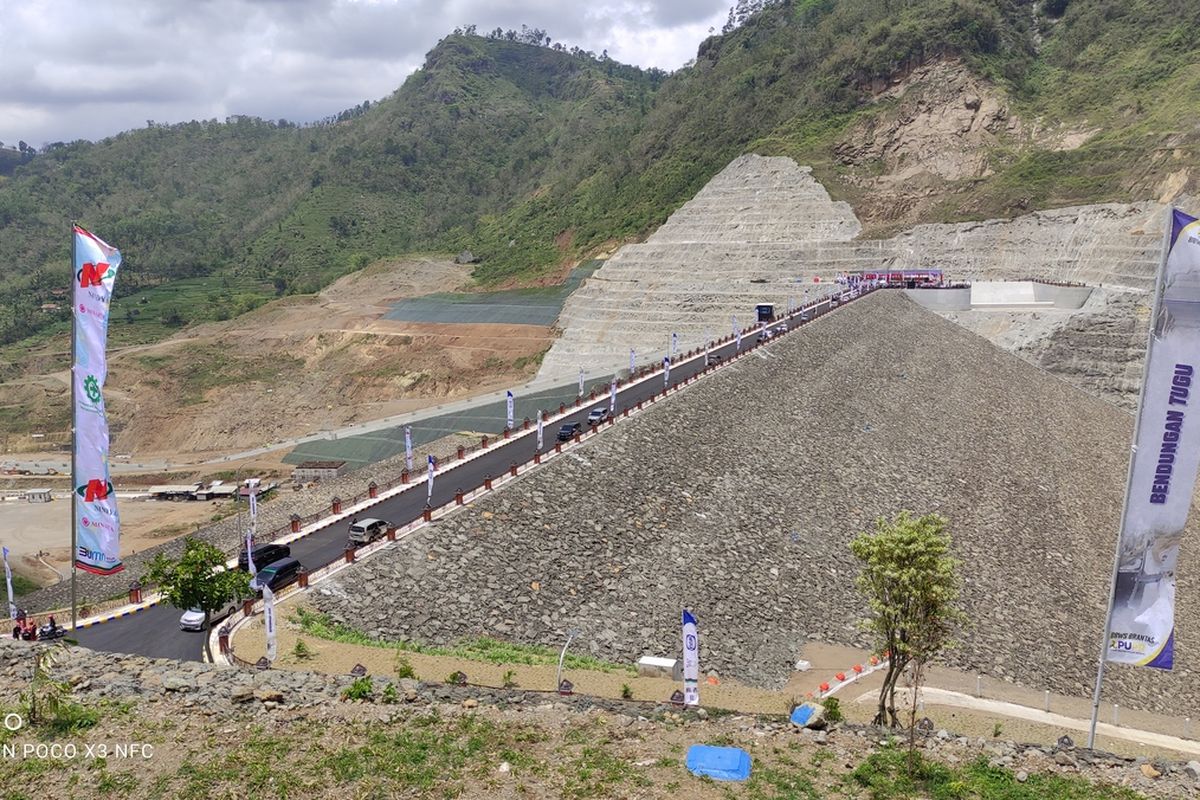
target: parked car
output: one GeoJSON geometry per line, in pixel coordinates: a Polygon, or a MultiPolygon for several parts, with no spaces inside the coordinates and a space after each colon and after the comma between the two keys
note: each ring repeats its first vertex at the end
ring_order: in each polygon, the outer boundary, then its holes
{"type": "MultiPolygon", "coordinates": [[[[286,545],[270,543],[255,546],[252,552],[252,559],[256,569],[273,562],[290,556],[290,547],[286,545]]],[[[244,549],[239,553],[238,562],[238,568],[243,571],[248,571],[247,553],[244,549]]]]}
{"type": "Polygon", "coordinates": [[[756,338],[756,342],[764,342],[768,340],[772,337],[772,332],[769,328],[760,332],[756,338]]]}
{"type": "Polygon", "coordinates": [[[788,331],[788,327],[787,323],[781,323],[776,329],[776,334],[783,333],[788,331]]]}
{"type": "Polygon", "coordinates": [[[709,353],[707,357],[707,365],[713,365],[719,363],[722,359],[721,355],[714,353],[709,353]]]}
{"type": "Polygon", "coordinates": [[[572,422],[568,423],[564,423],[560,428],[557,434],[557,441],[569,441],[576,435],[582,433],[582,425],[578,422],[572,422]]]}
{"type": "Polygon", "coordinates": [[[250,590],[261,595],[263,585],[275,591],[297,580],[302,566],[299,561],[294,558],[288,557],[272,563],[265,567],[260,569],[255,577],[250,583],[250,590]]]}
{"type": "Polygon", "coordinates": [[[384,520],[372,518],[368,518],[351,523],[349,530],[349,540],[356,545],[364,545],[374,541],[385,535],[390,523],[384,520]]]}
{"type": "MultiPolygon", "coordinates": [[[[200,609],[193,608],[184,611],[179,620],[180,629],[186,631],[204,631],[204,612],[200,609]]],[[[210,626],[231,615],[240,608],[240,602],[232,601],[210,614],[209,621],[210,626]]]]}
{"type": "Polygon", "coordinates": [[[610,419],[611,415],[608,406],[602,406],[593,409],[588,415],[587,422],[589,426],[593,426],[598,425],[610,419]]]}

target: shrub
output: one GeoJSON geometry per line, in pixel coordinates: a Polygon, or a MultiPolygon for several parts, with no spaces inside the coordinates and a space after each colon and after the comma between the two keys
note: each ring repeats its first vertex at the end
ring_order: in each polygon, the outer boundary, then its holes
{"type": "Polygon", "coordinates": [[[352,684],[344,689],[341,696],[343,700],[369,700],[373,698],[373,686],[371,678],[368,675],[355,680],[352,684]]]}
{"type": "Polygon", "coordinates": [[[629,684],[622,684],[621,693],[621,698],[627,700],[633,700],[633,691],[629,684]]]}
{"type": "Polygon", "coordinates": [[[394,660],[394,671],[398,679],[417,679],[416,673],[408,659],[398,651],[394,660]]]}
{"type": "Polygon", "coordinates": [[[510,669],[505,672],[503,678],[503,687],[507,689],[513,688],[517,685],[515,681],[515,671],[510,669]]]}
{"type": "Polygon", "coordinates": [[[307,645],[303,639],[297,639],[291,654],[299,661],[305,661],[311,659],[316,653],[307,645]]]}
{"type": "Polygon", "coordinates": [[[395,684],[389,683],[385,688],[381,694],[381,701],[385,704],[394,704],[398,702],[398,693],[395,684]]]}
{"type": "Polygon", "coordinates": [[[825,720],[830,723],[835,723],[844,721],[844,716],[840,709],[840,702],[838,698],[834,697],[827,697],[820,701],[825,710],[825,720]]]}

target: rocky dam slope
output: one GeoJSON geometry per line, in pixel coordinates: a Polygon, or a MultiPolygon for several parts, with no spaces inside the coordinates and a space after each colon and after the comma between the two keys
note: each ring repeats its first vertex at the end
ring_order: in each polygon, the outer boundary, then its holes
{"type": "MultiPolygon", "coordinates": [[[[703,667],[763,685],[781,684],[806,638],[862,645],[856,622],[866,610],[853,585],[858,566],[847,548],[850,537],[902,508],[948,516],[964,578],[964,604],[970,620],[949,660],[954,666],[1082,697],[1090,692],[1124,484],[1132,421],[1127,413],[1033,367],[893,292],[874,294],[718,372],[688,390],[623,421],[579,449],[407,539],[402,545],[315,588],[314,599],[333,619],[376,635],[440,644],[478,635],[557,645],[570,627],[582,630],[573,648],[627,663],[645,654],[671,654],[678,649],[678,609],[687,605],[701,620],[703,667]]],[[[1200,713],[1194,644],[1200,636],[1196,579],[1200,548],[1184,547],[1179,572],[1176,671],[1112,669],[1106,697],[1123,705],[1195,717],[1200,713]]]]}

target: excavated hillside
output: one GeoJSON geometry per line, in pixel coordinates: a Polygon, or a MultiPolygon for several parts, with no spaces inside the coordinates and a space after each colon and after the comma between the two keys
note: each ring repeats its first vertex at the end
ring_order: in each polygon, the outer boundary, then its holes
{"type": "Polygon", "coordinates": [[[957,280],[1009,280],[1033,278],[1080,282],[1105,288],[1104,296],[1077,318],[1062,313],[1048,326],[1026,312],[1002,317],[1003,312],[966,312],[952,317],[1042,367],[1127,408],[1135,399],[1145,341],[1145,310],[1159,260],[1166,206],[1156,203],[1094,205],[1035,212],[1006,220],[918,225],[887,239],[863,239],[861,224],[849,204],[834,201],[809,170],[788,158],[747,155],[735,159],[645,242],[623,247],[568,300],[558,321],[563,333],[544,358],[539,375],[567,380],[583,364],[616,371],[627,365],[630,348],[645,359],[664,354],[674,332],[685,350],[729,329],[733,316],[744,326],[759,302],[774,302],[778,308],[825,293],[837,275],[849,271],[936,268],[957,280]]]}
{"type": "MultiPolygon", "coordinates": [[[[582,630],[575,647],[619,662],[678,651],[678,608],[691,607],[701,621],[703,667],[762,685],[784,681],[801,644],[809,638],[849,644],[863,643],[856,621],[865,611],[853,585],[857,566],[847,547],[851,536],[901,508],[948,516],[964,580],[964,604],[971,621],[949,659],[955,666],[1083,697],[1090,691],[1126,471],[1132,420],[1126,413],[1014,357],[895,293],[877,293],[708,377],[695,386],[618,424],[586,445],[408,539],[385,558],[372,559],[317,588],[314,599],[334,619],[377,636],[441,643],[482,635],[556,646],[570,627],[582,630]]],[[[1171,672],[1113,669],[1107,696],[1123,705],[1197,716],[1200,706],[1195,643],[1200,639],[1200,548],[1185,546],[1179,570],[1176,670],[1171,672]]]]}

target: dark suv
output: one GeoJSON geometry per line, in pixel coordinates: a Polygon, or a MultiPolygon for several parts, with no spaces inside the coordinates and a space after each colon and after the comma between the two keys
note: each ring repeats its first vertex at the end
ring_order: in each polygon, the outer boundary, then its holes
{"type": "MultiPolygon", "coordinates": [[[[286,545],[267,543],[255,547],[252,553],[254,565],[259,569],[271,563],[290,556],[290,548],[286,545]]],[[[238,562],[238,568],[243,571],[248,571],[247,555],[244,549],[239,553],[238,562]]]]}
{"type": "Polygon", "coordinates": [[[577,434],[582,434],[582,425],[578,422],[570,422],[562,425],[557,434],[557,441],[569,441],[577,434]]]}

